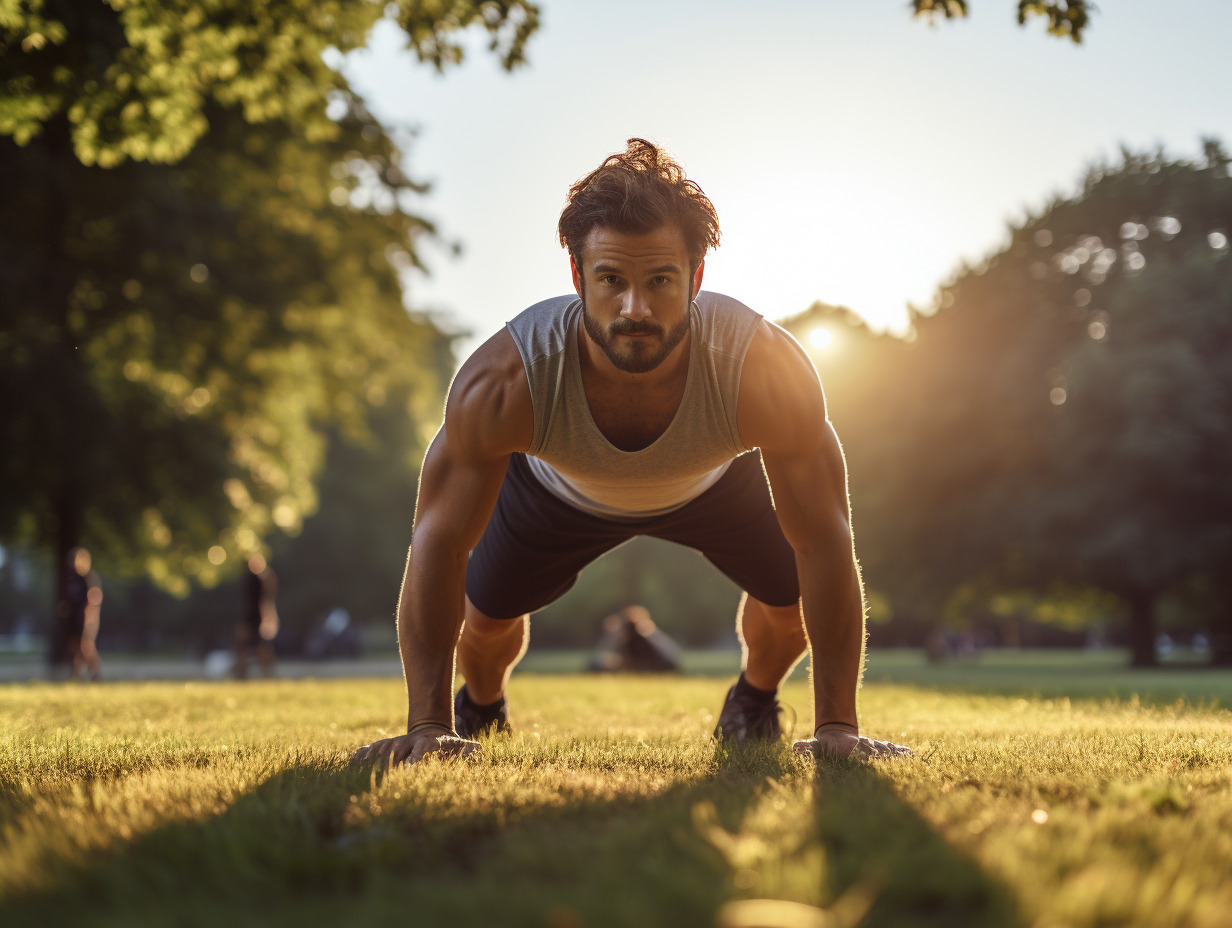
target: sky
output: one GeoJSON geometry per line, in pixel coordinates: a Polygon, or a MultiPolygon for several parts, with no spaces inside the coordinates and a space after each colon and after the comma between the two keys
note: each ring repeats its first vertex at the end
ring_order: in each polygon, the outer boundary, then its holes
{"type": "Polygon", "coordinates": [[[467,38],[467,61],[441,75],[416,60],[395,27],[378,27],[367,49],[349,55],[344,71],[385,124],[416,130],[407,161],[411,175],[432,185],[416,211],[437,223],[441,239],[420,249],[431,273],[408,276],[408,303],[467,334],[457,345],[462,358],[522,309],[549,296],[570,292],[567,256],[556,240],[556,224],[569,185],[637,135],[666,147],[712,199],[720,219],[724,243],[707,258],[704,288],[732,295],[774,320],[803,311],[816,300],[850,306],[879,328],[902,331],[908,303],[923,307],[962,260],[979,261],[1006,241],[1006,225],[1073,191],[1089,164],[1115,158],[1121,144],[1193,157],[1204,134],[1232,143],[1227,37],[1232,35],[1232,0],[1102,0],[1082,45],[1048,36],[1039,18],[1019,28],[1013,0],[970,0],[970,18],[931,26],[911,18],[906,0],[676,0],[539,0],[542,26],[528,44],[529,65],[504,73],[479,34],[467,38]]]}

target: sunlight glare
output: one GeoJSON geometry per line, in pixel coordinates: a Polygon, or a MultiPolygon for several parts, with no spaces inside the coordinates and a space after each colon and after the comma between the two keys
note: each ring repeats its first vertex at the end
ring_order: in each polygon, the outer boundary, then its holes
{"type": "Polygon", "coordinates": [[[817,327],[810,332],[808,338],[810,344],[814,347],[820,349],[827,349],[832,345],[833,337],[831,330],[824,327],[817,327]]]}

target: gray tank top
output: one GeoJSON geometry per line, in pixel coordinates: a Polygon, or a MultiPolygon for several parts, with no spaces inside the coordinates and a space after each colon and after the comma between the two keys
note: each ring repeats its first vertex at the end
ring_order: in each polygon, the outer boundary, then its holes
{"type": "Polygon", "coordinates": [[[690,307],[691,343],[685,390],[678,411],[666,430],[647,448],[627,453],[612,445],[595,424],[586,399],[579,358],[578,329],[583,303],[575,296],[556,297],[534,305],[506,323],[524,361],[533,405],[534,433],[527,455],[531,470],[545,488],[571,506],[607,519],[642,518],[668,513],[690,501],[718,481],[734,457],[748,450],[741,442],[737,426],[737,405],[742,367],[746,351],[762,317],[740,302],[720,294],[702,291],[690,307]]]}

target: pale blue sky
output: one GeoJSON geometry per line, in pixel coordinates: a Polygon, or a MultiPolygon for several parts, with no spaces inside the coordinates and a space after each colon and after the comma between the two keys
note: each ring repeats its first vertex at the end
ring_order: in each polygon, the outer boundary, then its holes
{"type": "Polygon", "coordinates": [[[400,49],[396,31],[378,29],[369,50],[351,56],[347,73],[375,111],[389,123],[420,128],[409,159],[413,175],[434,185],[418,209],[465,247],[460,259],[431,246],[424,255],[433,273],[408,280],[412,305],[443,312],[449,324],[475,333],[460,345],[464,354],[528,304],[570,290],[566,256],[555,240],[555,225],[568,185],[637,134],[665,145],[716,202],[725,242],[707,261],[705,287],[735,296],[773,319],[803,310],[815,299],[850,305],[880,325],[902,324],[906,302],[924,303],[961,258],[979,259],[1003,239],[1006,220],[1073,188],[1086,164],[1126,143],[1139,148],[1162,142],[1172,153],[1195,154],[1201,134],[1215,134],[1232,144],[1228,42],[1232,35],[1232,0],[1103,0],[1083,46],[1045,36],[1041,20],[1019,29],[1012,0],[971,0],[972,17],[932,28],[911,19],[905,0],[768,0],[744,2],[541,0],[542,28],[529,43],[529,66],[507,75],[476,40],[466,63],[440,77],[400,49]]]}

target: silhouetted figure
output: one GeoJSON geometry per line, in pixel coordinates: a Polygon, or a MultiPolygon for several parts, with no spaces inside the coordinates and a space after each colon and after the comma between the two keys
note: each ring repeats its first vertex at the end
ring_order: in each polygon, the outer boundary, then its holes
{"type": "Polygon", "coordinates": [[[235,673],[238,679],[247,679],[250,659],[255,655],[261,666],[263,676],[270,678],[273,674],[275,656],[272,642],[278,631],[278,618],[275,606],[276,577],[272,569],[260,554],[255,554],[248,560],[248,573],[243,579],[244,601],[244,610],[236,631],[236,654],[235,673]]]}
{"type": "Polygon", "coordinates": [[[96,680],[101,679],[101,662],[96,646],[103,595],[98,574],[91,569],[92,559],[88,550],[83,547],[75,547],[68,552],[67,565],[57,607],[58,654],[53,653],[53,672],[58,666],[68,665],[72,678],[96,680]]]}
{"type": "Polygon", "coordinates": [[[678,673],[679,646],[665,633],[659,630],[644,607],[632,605],[604,619],[602,632],[596,653],[588,669],[593,672],[678,673]]]}

